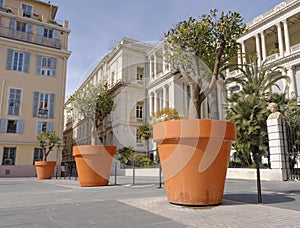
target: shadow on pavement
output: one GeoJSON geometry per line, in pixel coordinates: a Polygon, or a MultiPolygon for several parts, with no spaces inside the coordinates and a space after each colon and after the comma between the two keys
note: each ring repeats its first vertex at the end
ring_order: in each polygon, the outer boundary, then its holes
{"type": "MultiPolygon", "coordinates": [[[[257,204],[257,194],[226,194],[223,196],[223,200],[222,205],[227,205],[246,204],[257,204]]],[[[265,204],[272,204],[283,203],[288,202],[295,201],[295,199],[289,196],[286,195],[288,194],[281,193],[277,194],[273,193],[275,194],[262,194],[262,203],[265,204]]]]}

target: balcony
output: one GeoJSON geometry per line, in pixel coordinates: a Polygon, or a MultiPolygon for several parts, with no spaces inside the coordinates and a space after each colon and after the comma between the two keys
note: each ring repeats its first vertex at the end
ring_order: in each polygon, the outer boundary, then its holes
{"type": "Polygon", "coordinates": [[[51,39],[46,37],[40,36],[25,32],[16,30],[13,30],[6,27],[0,27],[0,36],[11,39],[27,42],[40,45],[58,49],[61,49],[61,40],[57,39],[51,39]]]}
{"type": "Polygon", "coordinates": [[[300,51],[300,42],[299,44],[295,44],[297,45],[292,46],[290,50],[291,50],[291,54],[293,54],[300,51]]]}

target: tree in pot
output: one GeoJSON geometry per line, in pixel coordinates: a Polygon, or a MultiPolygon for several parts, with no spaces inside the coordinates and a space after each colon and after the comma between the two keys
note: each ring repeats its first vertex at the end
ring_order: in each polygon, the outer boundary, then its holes
{"type": "Polygon", "coordinates": [[[37,136],[37,141],[43,152],[43,161],[35,161],[36,170],[38,178],[41,179],[50,179],[52,176],[56,162],[57,161],[47,161],[48,156],[55,146],[59,146],[61,142],[61,139],[56,135],[55,131],[49,131],[47,132],[43,132],[38,135],[37,136]]]}
{"type": "Polygon", "coordinates": [[[107,87],[101,84],[96,85],[90,85],[88,88],[76,93],[72,98],[73,104],[72,111],[80,113],[82,115],[83,119],[89,122],[91,127],[91,145],[82,145],[73,147],[73,155],[75,156],[76,166],[78,173],[80,184],[82,186],[92,186],[107,185],[108,183],[114,155],[116,154],[116,146],[96,145],[101,143],[102,134],[98,135],[105,117],[113,111],[114,103],[107,87]]]}
{"type": "Polygon", "coordinates": [[[159,144],[158,149],[163,171],[168,199],[172,203],[190,205],[208,205],[221,204],[231,144],[235,137],[235,125],[225,121],[219,121],[217,99],[217,84],[220,73],[230,58],[236,55],[238,48],[236,40],[245,30],[245,25],[239,13],[231,12],[218,14],[218,10],[211,10],[209,15],[204,14],[197,20],[191,17],[187,20],[177,24],[165,34],[165,57],[172,68],[172,73],[180,75],[189,84],[191,97],[190,101],[189,120],[174,120],[160,123],[153,125],[153,139],[159,144]],[[215,120],[201,120],[201,104],[209,96],[211,113],[209,117],[215,120]]]}

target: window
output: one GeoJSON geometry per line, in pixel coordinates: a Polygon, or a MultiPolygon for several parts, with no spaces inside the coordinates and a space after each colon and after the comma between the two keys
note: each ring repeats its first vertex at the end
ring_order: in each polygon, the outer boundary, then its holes
{"type": "Polygon", "coordinates": [[[37,135],[43,132],[53,131],[52,130],[52,122],[46,121],[37,121],[36,132],[37,135]]]}
{"type": "Polygon", "coordinates": [[[34,92],[33,112],[33,117],[52,118],[54,117],[54,102],[55,94],[51,93],[46,93],[34,92]]]}
{"type": "Polygon", "coordinates": [[[17,120],[5,119],[1,119],[0,132],[3,133],[9,133],[18,134],[22,134],[23,130],[23,124],[24,124],[23,120],[17,120]]]}
{"type": "Polygon", "coordinates": [[[18,116],[20,113],[21,94],[21,90],[19,89],[10,89],[9,92],[8,110],[8,115],[13,115],[18,116]]]}
{"type": "Polygon", "coordinates": [[[56,58],[48,57],[40,55],[37,55],[37,59],[36,74],[41,75],[50,76],[54,77],[56,74],[56,70],[57,60],[56,58]]]}
{"type": "Polygon", "coordinates": [[[39,26],[38,29],[38,36],[43,37],[45,37],[51,39],[58,39],[58,34],[59,34],[58,30],[53,30],[39,26]]]}
{"type": "Polygon", "coordinates": [[[42,148],[34,148],[34,152],[33,165],[35,164],[35,161],[42,161],[43,159],[43,152],[42,148]]]}
{"type": "Polygon", "coordinates": [[[143,106],[139,104],[136,106],[136,118],[140,119],[143,118],[143,106]]]}
{"type": "Polygon", "coordinates": [[[28,74],[29,68],[30,53],[21,52],[15,51],[11,49],[8,49],[7,60],[6,65],[6,69],[9,70],[23,72],[27,72],[28,74]]]}
{"type": "Polygon", "coordinates": [[[143,82],[143,74],[144,68],[138,67],[137,70],[137,75],[136,79],[138,84],[142,84],[143,82]]]}
{"type": "Polygon", "coordinates": [[[3,165],[15,165],[16,151],[16,147],[4,147],[3,152],[2,166],[3,165]]]}
{"type": "Polygon", "coordinates": [[[4,7],[4,0],[0,0],[0,8],[4,7]]]}
{"type": "Polygon", "coordinates": [[[46,37],[52,39],[53,37],[53,30],[47,29],[45,27],[44,32],[44,37],[46,37]]]}
{"type": "Polygon", "coordinates": [[[28,17],[31,18],[32,16],[32,8],[34,8],[30,5],[23,3],[22,2],[22,6],[21,4],[23,11],[23,15],[24,17],[28,17]]]}
{"type": "Polygon", "coordinates": [[[16,21],[16,19],[15,18],[11,18],[10,21],[9,28],[12,30],[20,31],[21,33],[14,33],[15,37],[17,38],[21,38],[23,37],[24,39],[23,34],[24,32],[29,33],[31,34],[32,32],[32,24],[28,23],[20,22],[21,21],[16,21]]]}

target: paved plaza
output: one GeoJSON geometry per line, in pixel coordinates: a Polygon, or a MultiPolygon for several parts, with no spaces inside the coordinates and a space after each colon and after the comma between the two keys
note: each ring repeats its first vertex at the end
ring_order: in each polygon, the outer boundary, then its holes
{"type": "Polygon", "coordinates": [[[286,182],[262,181],[263,204],[257,204],[256,181],[250,180],[238,180],[230,179],[226,181],[225,191],[222,204],[214,207],[187,207],[170,204],[167,200],[164,188],[159,188],[158,178],[150,177],[136,177],[134,186],[132,177],[117,177],[117,186],[115,183],[115,177],[111,177],[110,186],[102,187],[80,187],[77,180],[62,179],[40,180],[33,178],[0,178],[0,227],[115,227],[170,227],[174,228],[181,227],[300,227],[300,182],[290,181],[286,182]]]}

